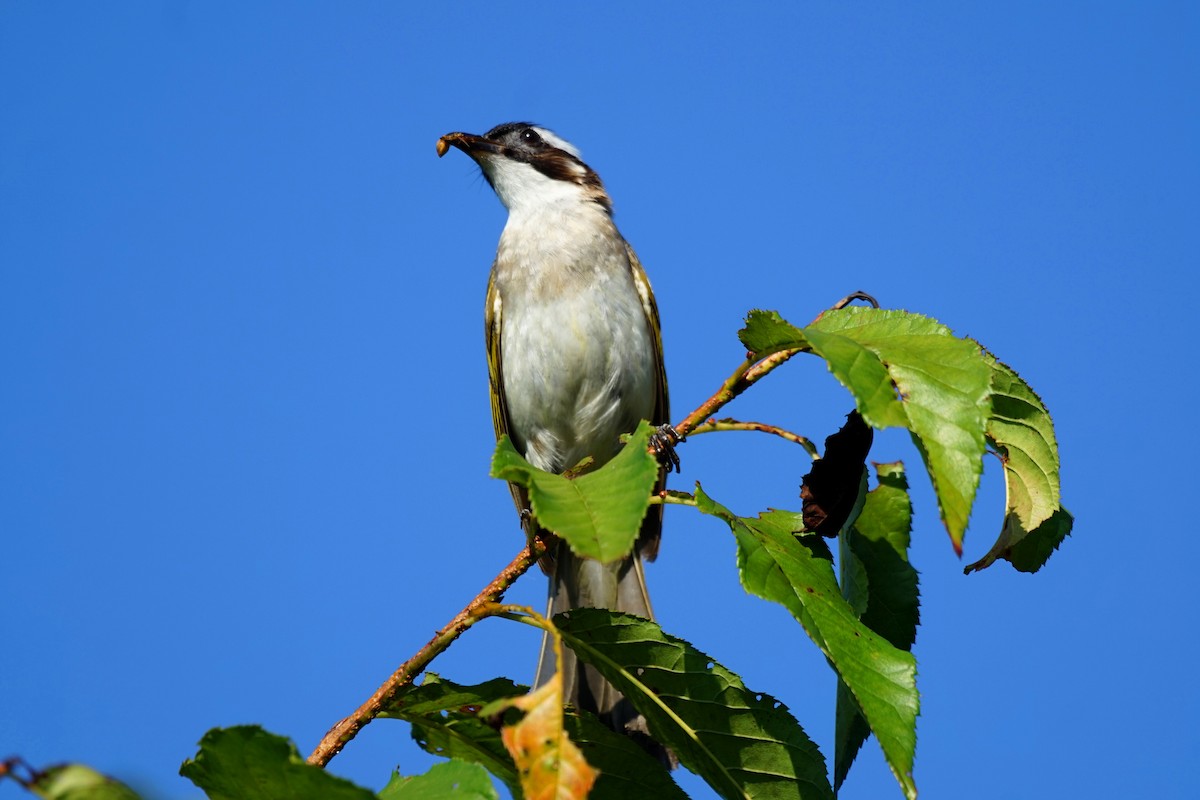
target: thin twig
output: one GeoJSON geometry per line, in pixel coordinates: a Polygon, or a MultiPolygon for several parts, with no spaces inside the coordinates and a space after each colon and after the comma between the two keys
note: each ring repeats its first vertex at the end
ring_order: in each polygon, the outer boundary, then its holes
{"type": "Polygon", "coordinates": [[[711,419],[695,427],[690,435],[694,436],[699,434],[723,431],[755,431],[771,434],[800,445],[814,458],[818,458],[818,452],[816,447],[808,438],[782,428],[765,423],[750,421],[742,421],[731,418],[726,418],[719,420],[711,419]]]}
{"type": "Polygon", "coordinates": [[[337,723],[324,737],[307,759],[308,763],[323,767],[367,724],[381,713],[384,706],[400,689],[409,684],[419,674],[462,633],[478,621],[493,614],[505,591],[545,553],[547,543],[536,537],[461,611],[448,623],[415,655],[399,667],[385,683],[353,714],[337,723]]]}
{"type": "Polygon", "coordinates": [[[697,505],[696,497],[691,493],[675,490],[663,490],[661,493],[652,499],[652,503],[665,504],[671,504],[693,506],[697,505]]]}
{"type": "Polygon", "coordinates": [[[25,789],[30,790],[44,775],[19,756],[13,756],[0,761],[0,779],[10,778],[25,789]],[[18,773],[23,769],[24,775],[18,773]]]}
{"type": "Polygon", "coordinates": [[[876,299],[871,295],[861,291],[855,291],[840,300],[833,306],[833,310],[839,310],[846,307],[855,300],[861,300],[866,302],[874,308],[879,309],[880,305],[876,299]]]}
{"type": "Polygon", "coordinates": [[[775,353],[761,360],[756,360],[752,353],[723,383],[715,393],[674,427],[682,439],[713,416],[719,410],[771,371],[804,349],[796,348],[775,353]]]}

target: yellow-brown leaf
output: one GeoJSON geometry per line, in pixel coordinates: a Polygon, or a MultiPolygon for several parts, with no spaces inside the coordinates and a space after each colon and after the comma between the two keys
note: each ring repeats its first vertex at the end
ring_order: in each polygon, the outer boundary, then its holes
{"type": "Polygon", "coordinates": [[[586,761],[580,751],[563,730],[563,702],[561,678],[557,673],[549,682],[529,694],[514,700],[511,704],[527,713],[519,722],[502,730],[502,741],[517,765],[525,800],[585,800],[598,774],[586,761]]]}

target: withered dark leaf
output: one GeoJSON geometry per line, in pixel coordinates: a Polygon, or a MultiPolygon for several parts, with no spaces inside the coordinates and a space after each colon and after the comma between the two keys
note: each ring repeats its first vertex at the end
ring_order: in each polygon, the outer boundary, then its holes
{"type": "Polygon", "coordinates": [[[810,472],[803,477],[800,493],[802,501],[802,517],[806,529],[826,537],[835,537],[846,521],[857,499],[863,470],[873,439],[873,431],[864,421],[857,411],[852,411],[841,429],[827,438],[823,457],[815,461],[810,472]]]}

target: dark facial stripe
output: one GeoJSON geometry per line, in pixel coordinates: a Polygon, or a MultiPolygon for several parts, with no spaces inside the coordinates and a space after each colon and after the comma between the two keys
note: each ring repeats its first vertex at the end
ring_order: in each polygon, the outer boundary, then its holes
{"type": "Polygon", "coordinates": [[[587,164],[572,154],[555,147],[538,137],[537,142],[527,142],[523,137],[524,132],[536,125],[528,122],[509,122],[494,127],[483,137],[501,147],[503,156],[513,160],[528,163],[544,175],[554,180],[571,182],[592,190],[593,200],[611,214],[611,202],[604,189],[601,179],[587,164]]]}

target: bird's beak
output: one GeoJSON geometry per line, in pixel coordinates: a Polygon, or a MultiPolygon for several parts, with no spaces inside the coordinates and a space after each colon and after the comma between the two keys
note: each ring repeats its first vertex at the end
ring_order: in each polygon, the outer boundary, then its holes
{"type": "Polygon", "coordinates": [[[452,132],[444,135],[437,140],[436,149],[439,157],[443,156],[451,146],[458,148],[474,159],[484,153],[494,153],[499,152],[499,146],[486,138],[477,135],[461,132],[452,132]]]}

